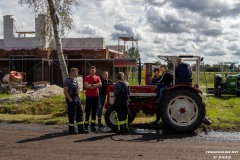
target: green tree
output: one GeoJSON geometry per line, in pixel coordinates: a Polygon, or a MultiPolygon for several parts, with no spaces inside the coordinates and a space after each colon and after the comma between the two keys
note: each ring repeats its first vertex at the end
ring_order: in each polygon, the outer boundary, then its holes
{"type": "Polygon", "coordinates": [[[53,30],[55,42],[56,44],[58,58],[61,70],[63,81],[67,76],[68,78],[68,71],[66,63],[62,49],[61,37],[60,36],[64,34],[65,28],[67,29],[71,29],[72,27],[72,21],[71,6],[77,1],[73,0],[19,0],[19,4],[23,5],[25,4],[34,9],[35,13],[38,14],[42,14],[50,16],[51,20],[45,25],[47,25],[53,30]]]}
{"type": "Polygon", "coordinates": [[[140,58],[140,54],[138,50],[134,47],[130,48],[127,52],[128,57],[133,58],[139,59],[140,58]]]}

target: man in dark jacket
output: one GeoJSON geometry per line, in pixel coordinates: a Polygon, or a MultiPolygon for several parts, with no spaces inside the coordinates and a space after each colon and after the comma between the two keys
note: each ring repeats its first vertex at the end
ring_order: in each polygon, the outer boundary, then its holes
{"type": "Polygon", "coordinates": [[[163,98],[164,95],[167,90],[167,88],[171,86],[173,81],[173,75],[169,70],[168,72],[168,68],[167,65],[161,65],[160,70],[162,73],[162,75],[160,79],[157,83],[158,83],[159,93],[159,102],[162,102],[163,98]]]}
{"type": "Polygon", "coordinates": [[[157,82],[160,80],[161,76],[160,77],[160,72],[159,68],[154,68],[154,72],[153,70],[154,74],[154,77],[152,77],[151,84],[152,85],[157,85],[157,82]]]}
{"type": "Polygon", "coordinates": [[[175,69],[175,74],[176,84],[181,83],[192,83],[192,73],[190,65],[186,63],[183,63],[181,58],[177,58],[176,61],[177,65],[175,69]]]}
{"type": "MultiPolygon", "coordinates": [[[[151,84],[152,85],[157,86],[157,82],[161,79],[160,71],[159,68],[154,68],[153,73],[154,71],[154,77],[152,77],[151,84]]],[[[158,125],[160,120],[160,116],[161,118],[160,113],[156,113],[156,119],[152,124],[158,125]]]]}
{"type": "Polygon", "coordinates": [[[105,71],[101,74],[103,75],[99,78],[101,78],[102,85],[99,89],[99,97],[98,108],[97,112],[98,120],[98,126],[101,127],[102,127],[101,119],[102,117],[102,112],[104,104],[105,104],[107,92],[107,86],[113,84],[113,81],[108,79],[108,73],[109,72],[105,71]]]}
{"type": "Polygon", "coordinates": [[[118,133],[123,134],[128,133],[128,101],[130,94],[130,89],[128,83],[124,81],[124,74],[123,72],[119,72],[116,77],[117,77],[117,81],[114,86],[114,95],[115,99],[114,104],[117,114],[118,120],[118,133]]]}

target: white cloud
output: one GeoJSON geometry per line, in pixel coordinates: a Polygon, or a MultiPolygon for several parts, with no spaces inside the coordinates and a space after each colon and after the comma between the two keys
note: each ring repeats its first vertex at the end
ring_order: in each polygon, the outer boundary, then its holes
{"type": "MultiPolygon", "coordinates": [[[[93,0],[89,1],[81,0],[77,0],[78,5],[73,7],[74,25],[73,30],[69,32],[68,37],[104,37],[106,44],[118,45],[117,36],[133,36],[139,39],[138,45],[142,57],[142,61],[151,61],[158,60],[157,55],[162,54],[166,55],[190,54],[204,56],[205,63],[216,63],[222,61],[240,61],[240,55],[239,39],[240,31],[240,17],[239,13],[240,7],[240,0],[199,0],[132,0],[93,0]]],[[[10,1],[4,0],[0,2],[0,16],[7,15],[14,15],[16,18],[16,27],[20,30],[34,30],[35,26],[34,21],[35,14],[26,6],[21,7],[17,4],[18,0],[12,0],[10,1]]],[[[2,33],[2,24],[0,27],[0,36],[2,33]]],[[[127,44],[129,49],[132,44],[127,44]]],[[[0,23],[3,23],[1,17],[0,23]]]]}

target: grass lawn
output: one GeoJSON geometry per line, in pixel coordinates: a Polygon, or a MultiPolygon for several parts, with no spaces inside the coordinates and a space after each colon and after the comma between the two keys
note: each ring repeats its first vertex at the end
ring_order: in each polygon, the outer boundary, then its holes
{"type": "MultiPolygon", "coordinates": [[[[25,102],[21,104],[16,104],[12,105],[12,104],[5,105],[1,104],[0,107],[0,122],[20,123],[27,123],[50,124],[67,124],[67,116],[65,106],[64,97],[55,97],[52,99],[48,99],[33,103],[29,103],[25,102]]],[[[210,117],[213,122],[212,127],[214,130],[229,131],[229,130],[234,131],[240,131],[240,98],[228,96],[224,96],[222,99],[211,97],[205,99],[207,111],[207,116],[210,117]]],[[[137,115],[137,116],[133,123],[149,123],[155,120],[155,116],[147,116],[141,113],[137,115]]]]}
{"type": "MultiPolygon", "coordinates": [[[[25,101],[21,103],[17,104],[13,104],[1,103],[0,106],[0,122],[16,122],[29,123],[52,124],[67,124],[67,117],[65,100],[63,96],[58,96],[50,99],[50,98],[38,101],[39,102],[29,102],[25,101]]],[[[213,122],[212,127],[214,130],[229,131],[229,130],[234,131],[240,131],[240,98],[235,96],[223,95],[223,98],[216,98],[212,96],[208,97],[204,97],[206,105],[207,112],[207,116],[210,117],[213,122]]],[[[147,116],[143,114],[138,114],[136,118],[133,123],[149,123],[155,120],[155,116],[147,116]]],[[[213,83],[214,73],[206,73],[207,80],[208,86],[213,87],[213,83]]],[[[200,84],[204,91],[205,82],[204,73],[200,73],[200,84]]],[[[82,92],[80,95],[83,104],[85,104],[84,98],[84,94],[82,92]]],[[[12,95],[0,95],[0,99],[8,97],[12,95]]],[[[137,80],[132,81],[128,81],[132,84],[137,84],[137,80]]],[[[193,76],[195,75],[193,72],[193,76]]]]}

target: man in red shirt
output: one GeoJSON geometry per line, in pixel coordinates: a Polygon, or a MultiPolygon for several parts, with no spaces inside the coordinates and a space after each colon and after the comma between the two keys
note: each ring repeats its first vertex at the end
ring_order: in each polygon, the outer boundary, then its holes
{"type": "Polygon", "coordinates": [[[96,73],[96,68],[95,66],[91,66],[89,72],[90,73],[89,75],[85,77],[84,81],[84,85],[86,89],[86,103],[85,110],[86,114],[85,121],[85,129],[88,129],[89,121],[90,123],[89,118],[90,114],[92,111],[91,120],[91,131],[95,132],[96,130],[96,114],[98,106],[99,94],[99,87],[103,86],[102,85],[100,77],[95,75],[96,73]]]}

